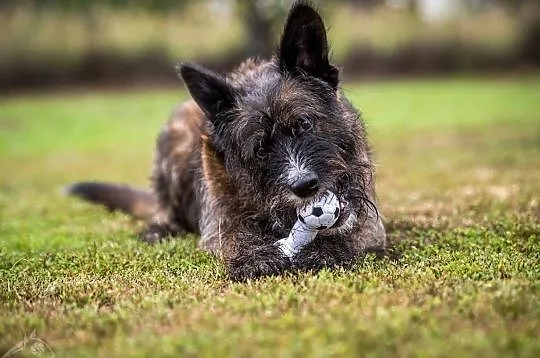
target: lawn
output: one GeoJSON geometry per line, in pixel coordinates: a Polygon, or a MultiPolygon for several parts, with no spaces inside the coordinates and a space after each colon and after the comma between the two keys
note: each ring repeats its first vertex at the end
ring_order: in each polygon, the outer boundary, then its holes
{"type": "MultiPolygon", "coordinates": [[[[230,283],[218,259],[196,250],[195,236],[151,247],[136,241],[135,233],[141,226],[120,213],[113,214],[61,194],[62,186],[79,179],[101,179],[147,185],[155,135],[175,103],[187,97],[180,87],[177,91],[83,92],[5,98],[0,104],[0,356],[33,332],[60,357],[245,356],[389,356],[540,357],[540,74],[526,78],[399,81],[345,85],[347,94],[365,114],[376,158],[379,200],[391,240],[401,258],[366,256],[350,271],[340,270],[265,279],[244,284],[230,283]]],[[[26,353],[32,357],[32,342],[27,342],[26,353]]]]}

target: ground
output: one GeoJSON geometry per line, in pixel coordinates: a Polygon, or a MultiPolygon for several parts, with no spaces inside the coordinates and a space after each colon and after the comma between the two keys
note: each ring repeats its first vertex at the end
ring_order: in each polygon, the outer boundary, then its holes
{"type": "MultiPolygon", "coordinates": [[[[155,135],[174,104],[187,96],[182,90],[151,91],[83,92],[22,96],[1,100],[0,114],[0,355],[34,332],[59,356],[141,357],[146,356],[404,356],[514,356],[531,357],[540,356],[540,208],[540,75],[517,78],[455,79],[346,84],[346,91],[366,117],[376,159],[379,201],[394,248],[402,254],[399,258],[368,255],[349,271],[340,270],[273,278],[242,284],[230,283],[219,260],[196,250],[196,236],[152,247],[136,241],[134,232],[141,226],[120,213],[113,214],[61,194],[63,186],[79,179],[104,179],[146,186],[155,135]]],[[[27,356],[32,356],[31,344],[25,345],[27,356]]]]}

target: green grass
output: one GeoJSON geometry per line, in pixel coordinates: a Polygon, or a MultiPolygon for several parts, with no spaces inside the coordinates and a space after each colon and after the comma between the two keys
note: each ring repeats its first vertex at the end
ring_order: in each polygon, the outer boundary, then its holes
{"type": "Polygon", "coordinates": [[[378,191],[390,238],[402,255],[401,260],[368,256],[349,272],[341,270],[265,279],[245,284],[230,283],[219,260],[196,250],[196,237],[154,246],[143,245],[134,239],[140,224],[60,194],[61,187],[78,179],[105,179],[145,185],[151,161],[154,137],[174,104],[187,96],[181,91],[157,91],[145,93],[98,93],[11,98],[0,105],[0,355],[34,331],[60,356],[175,356],[412,356],[512,356],[533,357],[540,356],[540,206],[540,75],[526,79],[467,79],[388,82],[346,86],[349,96],[365,113],[378,164],[378,191]]]}

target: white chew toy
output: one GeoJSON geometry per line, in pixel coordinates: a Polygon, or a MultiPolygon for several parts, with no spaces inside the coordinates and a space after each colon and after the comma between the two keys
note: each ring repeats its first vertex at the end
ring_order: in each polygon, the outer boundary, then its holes
{"type": "Polygon", "coordinates": [[[278,240],[275,244],[280,247],[285,256],[292,258],[306,245],[312,241],[316,236],[318,231],[326,229],[332,226],[339,218],[341,209],[339,200],[335,194],[330,191],[326,191],[322,196],[313,202],[305,206],[298,211],[298,219],[295,223],[288,237],[278,240]]]}

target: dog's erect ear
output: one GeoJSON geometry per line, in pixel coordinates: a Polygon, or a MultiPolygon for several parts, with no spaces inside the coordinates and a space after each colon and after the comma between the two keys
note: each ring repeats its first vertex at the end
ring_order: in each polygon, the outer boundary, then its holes
{"type": "Polygon", "coordinates": [[[322,80],[334,87],[337,87],[339,79],[339,73],[336,67],[332,66],[329,62],[328,55],[328,46],[325,27],[322,19],[318,13],[303,0],[294,4],[289,14],[283,35],[281,41],[279,53],[279,58],[280,68],[285,71],[292,73],[300,73],[305,72],[322,80]]]}
{"type": "Polygon", "coordinates": [[[205,113],[210,120],[214,123],[220,117],[219,114],[231,108],[234,102],[234,92],[231,86],[227,83],[225,78],[216,73],[194,64],[186,63],[180,65],[178,69],[180,75],[184,81],[192,97],[199,106],[205,113]]]}

